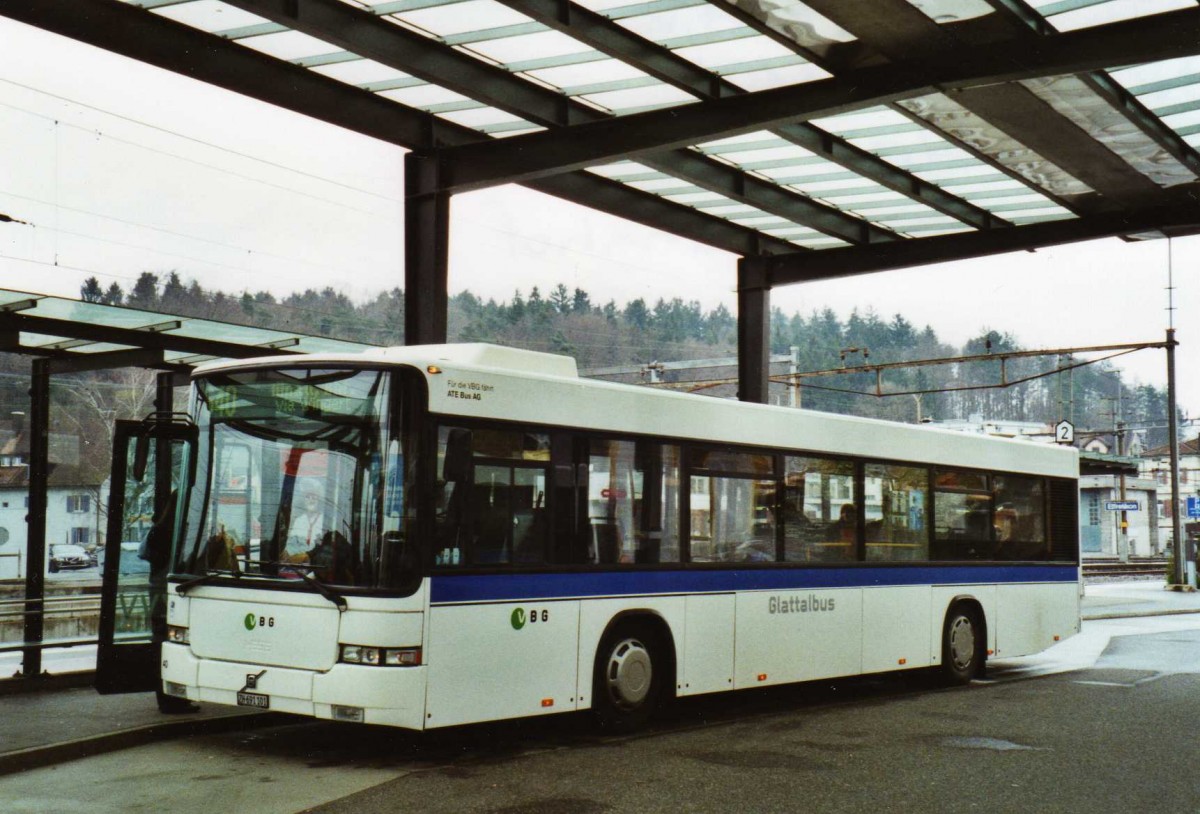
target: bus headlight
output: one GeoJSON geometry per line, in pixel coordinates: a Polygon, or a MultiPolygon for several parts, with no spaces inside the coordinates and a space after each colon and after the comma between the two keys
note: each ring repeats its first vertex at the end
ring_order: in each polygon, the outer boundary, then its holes
{"type": "Polygon", "coordinates": [[[421,648],[382,648],[367,646],[343,644],[341,648],[341,654],[340,661],[344,663],[378,666],[419,666],[421,662],[421,648]]]}
{"type": "Polygon", "coordinates": [[[189,644],[189,628],[181,626],[167,625],[166,641],[174,643],[185,644],[189,644]]]}

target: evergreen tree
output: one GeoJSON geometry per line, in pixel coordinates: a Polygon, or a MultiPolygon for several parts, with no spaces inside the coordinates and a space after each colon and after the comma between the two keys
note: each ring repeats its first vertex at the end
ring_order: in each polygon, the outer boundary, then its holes
{"type": "Polygon", "coordinates": [[[551,293],[549,301],[551,306],[558,314],[569,314],[572,310],[572,299],[565,285],[559,283],[551,293]]]}
{"type": "Polygon", "coordinates": [[[150,272],[142,272],[130,293],[126,304],[131,307],[147,310],[157,310],[159,305],[158,283],[158,276],[150,272]]]}
{"type": "Polygon", "coordinates": [[[160,308],[169,313],[179,313],[181,309],[186,308],[186,302],[188,298],[188,293],[178,273],[173,270],[168,274],[164,283],[160,301],[160,308]]]}
{"type": "Polygon", "coordinates": [[[83,302],[94,303],[102,303],[104,300],[104,292],[99,282],[96,277],[93,276],[86,279],[81,288],[81,292],[80,297],[83,302]]]}
{"type": "Polygon", "coordinates": [[[648,327],[650,319],[650,314],[643,299],[639,298],[632,301],[626,305],[623,315],[625,320],[634,328],[638,330],[644,330],[648,327]]]}
{"type": "Polygon", "coordinates": [[[119,283],[113,282],[105,292],[102,302],[109,305],[122,305],[124,301],[124,293],[119,283]]]}

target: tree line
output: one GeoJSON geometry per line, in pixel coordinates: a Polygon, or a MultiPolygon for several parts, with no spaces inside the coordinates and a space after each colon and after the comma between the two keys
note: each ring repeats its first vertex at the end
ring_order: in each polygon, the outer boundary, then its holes
{"type": "MultiPolygon", "coordinates": [[[[872,372],[803,379],[802,402],[806,408],[902,421],[964,419],[979,415],[988,420],[1046,422],[1069,418],[1080,430],[1110,431],[1118,422],[1141,431],[1147,448],[1167,443],[1165,391],[1154,386],[1125,382],[1122,372],[1106,362],[1055,372],[1070,361],[1039,357],[988,361],[888,370],[880,383],[872,372]],[[872,397],[878,386],[885,392],[918,392],[916,396],[872,397]],[[1025,384],[997,388],[1003,377],[1007,382],[1029,379],[1025,384]]],[[[707,310],[696,301],[680,298],[597,303],[585,289],[558,284],[546,294],[535,286],[502,302],[463,291],[451,296],[447,331],[452,342],[485,342],[572,355],[584,369],[736,355],[737,317],[723,304],[707,310]]],[[[402,345],[404,330],[404,291],[395,287],[359,303],[330,287],[304,290],[279,297],[265,291],[235,294],[207,289],[173,271],[161,275],[143,271],[127,292],[116,282],[104,288],[94,276],[83,281],[82,300],[380,345],[402,345]]],[[[814,371],[881,363],[995,354],[1022,349],[1018,338],[1008,333],[986,327],[960,347],[942,341],[932,326],[917,327],[899,313],[887,319],[867,308],[843,318],[827,307],[807,314],[771,312],[770,352],[786,355],[793,346],[799,349],[799,371],[814,371]]]]}

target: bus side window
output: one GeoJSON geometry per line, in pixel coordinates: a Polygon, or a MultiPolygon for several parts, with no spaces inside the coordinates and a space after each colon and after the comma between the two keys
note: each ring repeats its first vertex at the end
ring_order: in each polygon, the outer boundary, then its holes
{"type": "Polygon", "coordinates": [[[463,552],[469,539],[471,491],[474,475],[471,431],[463,428],[442,428],[440,448],[442,460],[442,483],[441,504],[438,508],[437,517],[438,532],[436,541],[435,562],[442,565],[454,565],[463,562],[463,552]]]}
{"type": "Polygon", "coordinates": [[[595,564],[653,564],[679,561],[678,525],[680,447],[644,440],[610,440],[594,439],[590,442],[587,473],[588,562],[595,564]]]}

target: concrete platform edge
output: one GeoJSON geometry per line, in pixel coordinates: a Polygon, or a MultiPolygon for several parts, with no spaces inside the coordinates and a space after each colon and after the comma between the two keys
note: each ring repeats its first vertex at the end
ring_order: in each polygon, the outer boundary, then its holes
{"type": "Polygon", "coordinates": [[[258,712],[199,719],[177,718],[139,727],[6,753],[0,753],[0,776],[7,775],[128,748],[177,737],[186,737],[278,725],[294,717],[283,713],[258,712]]]}
{"type": "Polygon", "coordinates": [[[1083,614],[1081,618],[1085,621],[1104,620],[1112,619],[1159,616],[1183,615],[1200,613],[1200,608],[1194,609],[1178,609],[1135,611],[1118,611],[1110,613],[1083,614]]]}

